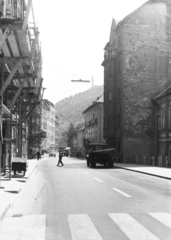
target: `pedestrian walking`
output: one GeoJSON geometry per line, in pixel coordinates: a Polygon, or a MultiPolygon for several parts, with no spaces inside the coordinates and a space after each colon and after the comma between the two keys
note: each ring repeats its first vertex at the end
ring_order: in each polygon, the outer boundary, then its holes
{"type": "Polygon", "coordinates": [[[39,160],[41,156],[41,154],[39,150],[36,154],[37,158],[37,160],[39,160]]]}
{"type": "Polygon", "coordinates": [[[59,157],[57,166],[59,166],[61,163],[62,167],[64,165],[62,161],[62,159],[63,155],[61,151],[59,151],[59,157]]]}

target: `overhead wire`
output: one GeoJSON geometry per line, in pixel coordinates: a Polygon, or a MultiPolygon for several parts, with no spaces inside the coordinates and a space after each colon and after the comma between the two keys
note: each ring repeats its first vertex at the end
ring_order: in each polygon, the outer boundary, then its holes
{"type": "Polygon", "coordinates": [[[58,67],[48,63],[44,61],[42,62],[54,68],[58,69],[58,70],[67,74],[75,77],[79,79],[81,79],[79,77],[68,72],[62,69],[58,68],[58,67]]]}

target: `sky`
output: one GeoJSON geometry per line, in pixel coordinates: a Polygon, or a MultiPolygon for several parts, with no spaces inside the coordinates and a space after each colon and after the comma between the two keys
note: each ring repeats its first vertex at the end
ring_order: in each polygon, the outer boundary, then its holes
{"type": "Polygon", "coordinates": [[[122,19],[147,1],[145,0],[64,0],[50,0],[46,1],[38,0],[33,0],[33,4],[36,22],[39,28],[43,62],[42,69],[43,85],[46,89],[43,97],[55,104],[63,99],[87,90],[91,88],[93,79],[95,85],[103,85],[103,68],[101,64],[104,58],[104,48],[109,39],[111,25],[113,17],[117,21],[122,19]],[[71,82],[71,80],[80,80],[90,80],[90,83],[79,83],[71,82]]]}

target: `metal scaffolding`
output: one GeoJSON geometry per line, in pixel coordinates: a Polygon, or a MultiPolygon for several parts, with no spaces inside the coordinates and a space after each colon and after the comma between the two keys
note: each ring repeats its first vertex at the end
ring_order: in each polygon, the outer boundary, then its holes
{"type": "Polygon", "coordinates": [[[1,0],[0,3],[0,175],[2,171],[9,171],[9,177],[11,177],[11,162],[13,156],[28,158],[30,151],[35,146],[32,140],[34,133],[39,134],[41,130],[40,121],[41,116],[40,111],[40,104],[42,97],[42,93],[43,89],[42,84],[43,81],[42,76],[42,60],[41,49],[39,39],[39,32],[34,19],[34,12],[32,2],[32,0],[28,0],[26,5],[25,0],[12,1],[1,0]],[[31,13],[34,22],[28,22],[31,13]],[[37,127],[35,131],[35,121],[37,123],[37,127]]]}

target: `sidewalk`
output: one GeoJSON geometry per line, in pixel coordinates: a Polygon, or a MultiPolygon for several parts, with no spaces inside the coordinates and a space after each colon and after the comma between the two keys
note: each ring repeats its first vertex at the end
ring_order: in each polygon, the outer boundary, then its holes
{"type": "Polygon", "coordinates": [[[154,166],[144,165],[137,164],[125,163],[114,163],[114,167],[125,169],[131,171],[139,172],[145,174],[151,175],[154,176],[171,180],[171,168],[158,167],[154,166]]]}
{"type": "Polygon", "coordinates": [[[35,159],[30,159],[32,160],[28,160],[28,165],[27,170],[25,176],[23,176],[23,173],[19,174],[17,174],[14,178],[13,174],[13,170],[11,176],[11,180],[9,180],[9,178],[8,173],[6,176],[2,176],[1,178],[0,193],[0,221],[2,220],[6,213],[17,197],[19,192],[20,192],[25,183],[28,179],[31,174],[39,162],[35,159]]]}

